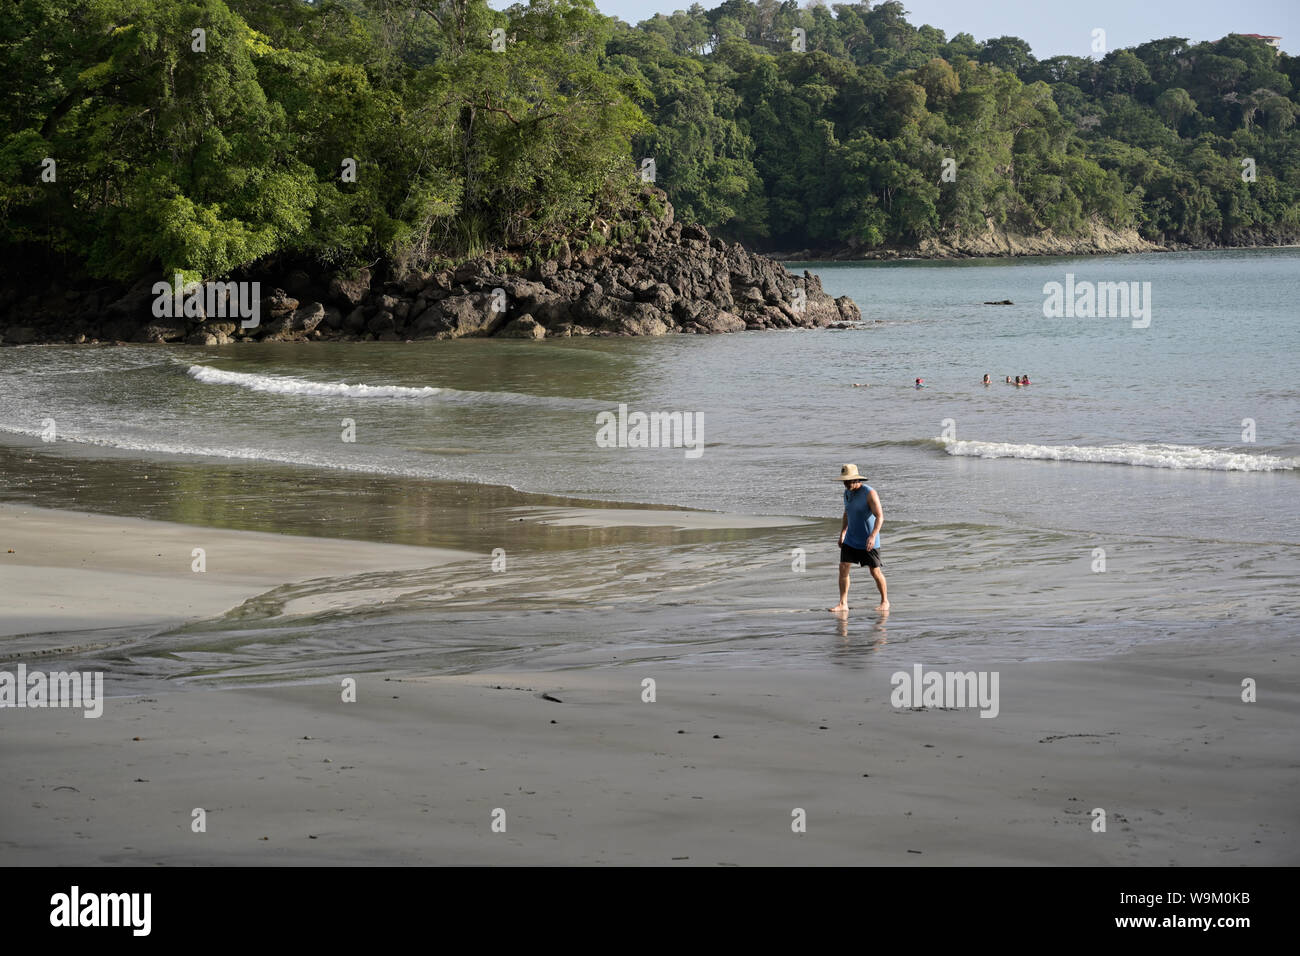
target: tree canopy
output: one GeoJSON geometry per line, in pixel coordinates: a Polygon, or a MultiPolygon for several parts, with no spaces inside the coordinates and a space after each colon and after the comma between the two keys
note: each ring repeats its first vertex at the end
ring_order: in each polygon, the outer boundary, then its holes
{"type": "Polygon", "coordinates": [[[638,166],[647,157],[681,217],[764,248],[871,248],[999,226],[1077,234],[1094,222],[1138,231],[1156,241],[1211,243],[1300,232],[1300,61],[1242,35],[1196,45],[1174,36],[1092,58],[1036,58],[1024,40],[1006,36],[983,40],[908,23],[899,2],[799,6],[792,0],[726,0],[629,25],[601,15],[590,0],[535,0],[498,12],[475,0],[17,0],[0,24],[0,237],[14,262],[38,256],[96,276],[129,279],[151,269],[211,278],[273,255],[292,254],[345,265],[385,258],[405,269],[494,247],[549,247],[559,236],[587,230],[602,210],[625,208],[639,187],[638,166]]]}

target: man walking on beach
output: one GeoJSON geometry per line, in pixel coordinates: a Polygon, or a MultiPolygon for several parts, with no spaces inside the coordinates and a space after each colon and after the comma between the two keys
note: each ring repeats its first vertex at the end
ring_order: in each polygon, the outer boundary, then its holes
{"type": "Polygon", "coordinates": [[[847,598],[850,582],[850,568],[853,563],[868,567],[880,593],[881,600],[874,610],[886,612],[891,608],[887,596],[886,580],[881,569],[882,564],[877,547],[880,530],[883,526],[883,514],[876,490],[867,485],[854,464],[844,464],[838,479],[844,486],[844,512],[839,540],[840,550],[839,577],[840,603],[828,610],[838,613],[848,612],[847,598]]]}

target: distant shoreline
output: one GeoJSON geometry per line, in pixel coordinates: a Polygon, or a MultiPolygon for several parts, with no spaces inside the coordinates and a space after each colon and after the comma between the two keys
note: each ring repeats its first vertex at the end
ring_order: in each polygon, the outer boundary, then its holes
{"type": "Polygon", "coordinates": [[[929,246],[901,247],[894,246],[865,251],[838,249],[775,251],[761,253],[781,262],[858,262],[924,260],[933,261],[979,259],[1017,259],[1062,256],[1102,256],[1157,253],[1293,248],[1300,248],[1300,237],[1288,237],[1287,241],[1232,244],[1209,243],[1205,244],[1171,243],[1161,244],[1142,240],[1118,242],[1112,245],[1084,240],[1074,243],[1049,237],[1045,239],[1010,234],[994,240],[984,237],[973,243],[963,240],[954,243],[931,241],[929,246]],[[1006,242],[1010,251],[997,251],[986,247],[992,241],[1006,242]]]}

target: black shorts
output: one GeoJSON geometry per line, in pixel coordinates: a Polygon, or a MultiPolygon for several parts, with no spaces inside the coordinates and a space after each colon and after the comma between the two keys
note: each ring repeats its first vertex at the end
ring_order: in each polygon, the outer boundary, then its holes
{"type": "Polygon", "coordinates": [[[883,563],[876,548],[870,550],[855,548],[841,543],[840,552],[840,563],[853,563],[871,568],[882,567],[883,563]]]}

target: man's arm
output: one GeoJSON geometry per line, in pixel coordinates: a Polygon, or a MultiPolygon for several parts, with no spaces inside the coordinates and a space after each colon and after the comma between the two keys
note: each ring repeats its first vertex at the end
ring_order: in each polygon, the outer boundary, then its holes
{"type": "Polygon", "coordinates": [[[842,526],[839,538],[839,544],[843,545],[845,535],[847,528],[847,511],[844,511],[842,519],[842,526]]]}
{"type": "Polygon", "coordinates": [[[866,544],[866,549],[870,550],[875,547],[875,543],[878,535],[883,526],[883,511],[876,491],[873,489],[870,494],[869,499],[869,506],[875,518],[874,526],[866,544]]]}

